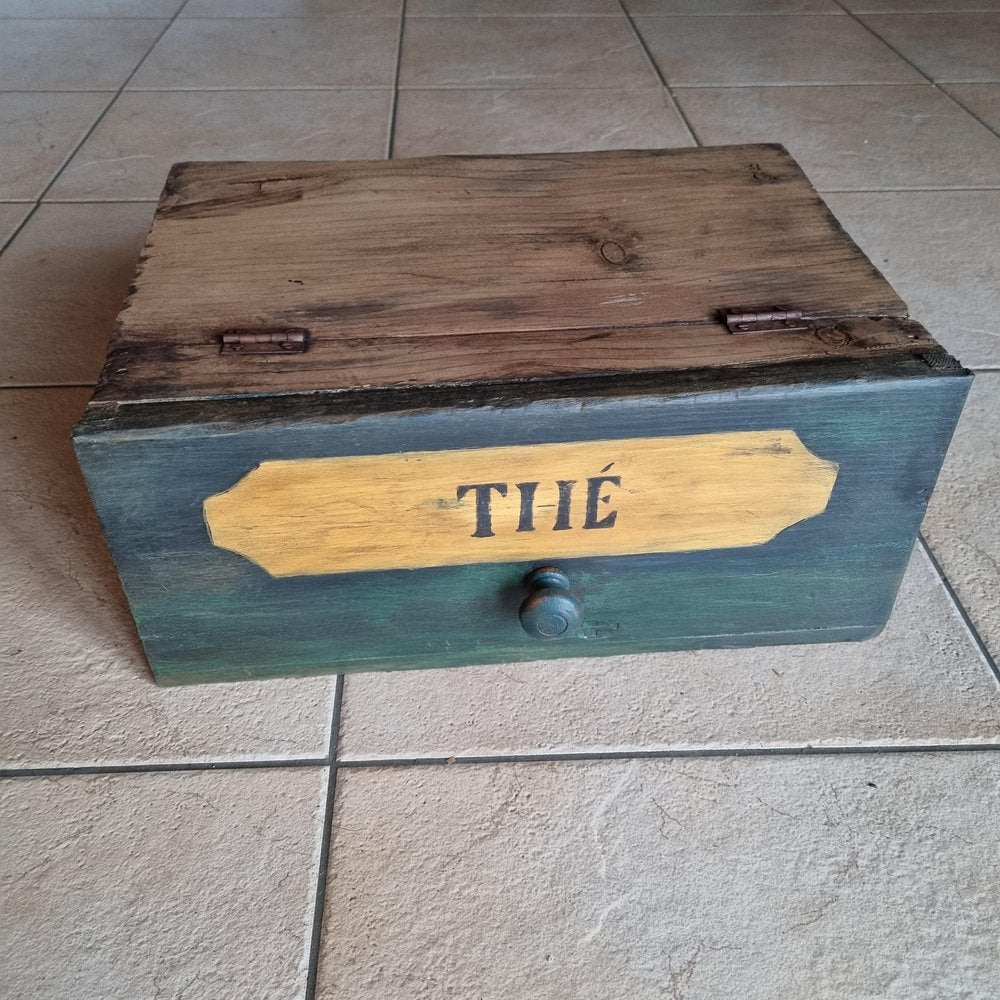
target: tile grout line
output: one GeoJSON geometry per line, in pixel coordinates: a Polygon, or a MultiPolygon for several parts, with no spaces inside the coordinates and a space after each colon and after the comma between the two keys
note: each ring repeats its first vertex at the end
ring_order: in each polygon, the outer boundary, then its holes
{"type": "MultiPolygon", "coordinates": [[[[521,19],[551,18],[556,19],[576,18],[599,19],[615,18],[617,14],[583,13],[575,11],[569,13],[548,12],[544,13],[515,13],[505,12],[498,14],[476,13],[430,13],[410,16],[424,20],[514,18],[521,19]]],[[[252,20],[261,21],[284,20],[322,20],[335,17],[352,17],[370,19],[386,18],[385,14],[360,14],[354,13],[269,15],[252,13],[228,15],[187,15],[186,20],[196,21],[211,20],[252,20]]],[[[740,11],[733,14],[722,12],[696,13],[692,14],[681,12],[664,14],[648,13],[639,16],[662,18],[694,18],[753,17],[839,17],[844,15],[833,11],[764,11],[750,12],[740,11]]],[[[118,20],[135,21],[164,19],[153,15],[124,15],[116,14],[103,16],[85,15],[0,15],[0,25],[5,21],[22,20],[36,21],[43,20],[80,20],[95,21],[118,20]]],[[[964,11],[971,14],[977,11],[964,11]]]]}
{"type": "MultiPolygon", "coordinates": [[[[813,81],[801,80],[784,82],[760,81],[733,83],[670,83],[671,91],[705,90],[765,89],[898,88],[930,88],[940,90],[955,102],[960,103],[942,87],[948,86],[1000,84],[1000,78],[985,80],[949,80],[933,81],[929,79],[925,81],[813,81]]],[[[390,85],[326,84],[309,83],[300,85],[232,86],[203,85],[195,86],[138,86],[130,88],[129,94],[267,93],[330,92],[366,92],[391,90],[390,85]]],[[[570,91],[611,91],[632,93],[638,90],[659,88],[663,85],[657,81],[651,84],[632,87],[617,85],[558,84],[548,87],[473,83],[400,85],[400,91],[424,90],[431,91],[465,90],[570,91]]],[[[107,90],[66,89],[58,91],[48,90],[3,91],[3,93],[35,95],[94,94],[113,93],[107,90]]]]}
{"type": "MultiPolygon", "coordinates": [[[[510,18],[574,18],[578,17],[591,19],[616,17],[616,14],[599,14],[574,12],[568,13],[545,12],[540,14],[530,13],[506,13],[496,14],[474,13],[445,13],[412,15],[415,19],[436,20],[452,18],[485,19],[505,17],[510,18]]],[[[784,11],[750,12],[739,11],[735,13],[713,12],[689,14],[681,12],[661,14],[655,13],[643,13],[637,16],[663,18],[718,18],[742,16],[749,17],[789,16],[794,17],[841,17],[840,13],[827,11],[799,11],[791,13],[784,11]]]]}
{"type": "Polygon", "coordinates": [[[309,942],[307,974],[303,1000],[314,1000],[316,990],[322,940],[326,890],[332,831],[332,826],[338,771],[337,757],[344,686],[344,675],[337,675],[333,716],[331,721],[328,752],[328,776],[319,854],[316,889],[309,942]]]}
{"type": "Polygon", "coordinates": [[[922,532],[918,536],[918,541],[929,560],[934,571],[966,628],[970,639],[976,647],[982,658],[993,674],[996,681],[1000,684],[1000,666],[988,648],[967,610],[922,532]]]}
{"type": "MultiPolygon", "coordinates": [[[[2,255],[37,212],[45,196],[65,171],[71,161],[104,120],[122,93],[157,45],[181,14],[189,1],[185,0],[152,42],[146,51],[113,94],[104,108],[95,119],[79,141],[70,151],[62,163],[34,200],[34,205],[9,236],[0,246],[0,255],[2,255]]],[[[112,93],[109,91],[93,91],[99,93],[112,93]]]]}
{"type": "Polygon", "coordinates": [[[664,75],[654,58],[645,40],[639,31],[631,14],[625,6],[624,0],[618,0],[620,9],[643,53],[650,67],[657,78],[671,105],[683,123],[695,145],[701,147],[702,143],[684,110],[682,109],[664,75]]]}
{"type": "Polygon", "coordinates": [[[11,385],[4,385],[0,386],[0,391],[21,390],[75,389],[80,389],[84,388],[93,389],[96,387],[96,382],[86,382],[84,383],[30,383],[11,385]]]}
{"type": "MultiPolygon", "coordinates": [[[[993,134],[1000,139],[1000,129],[994,127],[972,110],[961,100],[942,86],[935,84],[936,88],[950,99],[954,103],[993,134]]],[[[957,83],[948,83],[948,85],[954,86],[963,84],[957,83]]]]}
{"type": "MultiPolygon", "coordinates": [[[[716,82],[712,83],[672,83],[672,88],[679,91],[690,90],[772,89],[845,88],[927,88],[940,89],[938,83],[928,78],[926,82],[916,81],[869,80],[863,81],[823,80],[759,81],[745,81],[733,83],[716,82]]],[[[948,83],[961,84],[969,81],[941,81],[948,83]]],[[[980,81],[991,84],[1000,81],[980,81]]]]}
{"type": "Polygon", "coordinates": [[[935,186],[884,188],[817,188],[817,194],[881,194],[914,193],[947,194],[951,193],[990,192],[1000,191],[1000,186],[965,186],[947,187],[935,186]]]}
{"type": "MultiPolygon", "coordinates": [[[[335,783],[335,772],[340,769],[381,767],[448,766],[456,764],[494,764],[582,762],[675,759],[715,759],[761,757],[797,757],[926,753],[1000,753],[1000,741],[995,742],[829,745],[788,745],[749,747],[701,747],[619,750],[606,750],[448,755],[347,759],[334,757],[224,762],[115,765],[90,765],[74,767],[11,768],[0,770],[0,778],[8,780],[112,774],[134,774],[261,769],[298,769],[310,767],[329,767],[331,771],[331,791],[335,783]]],[[[342,686],[334,726],[339,730],[342,686]]],[[[332,811],[332,799],[328,804],[332,811]]]]}
{"type": "Polygon", "coordinates": [[[529,752],[505,754],[479,754],[444,756],[417,756],[409,757],[340,759],[336,766],[341,769],[366,768],[504,764],[593,762],[631,760],[709,759],[776,757],[856,756],[863,755],[926,753],[1000,753],[1000,742],[972,743],[799,746],[710,748],[670,748],[643,750],[603,751],[529,752]]]}
{"type": "Polygon", "coordinates": [[[203,84],[198,86],[137,86],[130,88],[129,94],[154,94],[245,93],[285,92],[289,93],[308,92],[374,92],[387,91],[392,88],[386,84],[320,84],[312,82],[307,84],[293,84],[283,85],[271,84],[260,86],[244,86],[240,87],[203,84]]]}
{"type": "Polygon", "coordinates": [[[174,772],[285,769],[326,766],[331,762],[328,755],[321,757],[310,757],[271,759],[256,759],[225,761],[154,762],[142,764],[103,764],[0,768],[0,779],[12,779],[50,777],[65,777],[107,774],[138,774],[174,772]]]}
{"type": "MultiPolygon", "coordinates": [[[[614,18],[616,14],[584,13],[575,11],[571,13],[548,12],[540,14],[532,13],[512,13],[506,12],[499,14],[473,13],[432,13],[411,15],[415,18],[434,20],[465,18],[486,19],[502,17],[524,19],[551,18],[614,18]]],[[[333,17],[353,17],[371,19],[384,18],[388,15],[376,14],[338,13],[334,14],[298,14],[278,15],[254,14],[222,15],[189,15],[184,19],[193,21],[212,20],[321,20],[333,17]]],[[[724,17],[740,16],[753,17],[792,16],[797,17],[820,17],[843,16],[835,12],[825,11],[800,11],[792,13],[777,11],[731,13],[719,12],[691,14],[685,13],[655,14],[644,14],[640,16],[665,18],[724,17]]],[[[160,20],[164,18],[153,15],[121,15],[117,14],[101,16],[89,15],[0,15],[0,22],[16,20],[83,20],[92,21],[121,20],[160,20]]]]}
{"type": "MultiPolygon", "coordinates": [[[[857,14],[845,7],[841,0],[833,0],[842,11],[868,32],[925,79],[936,90],[985,128],[996,137],[1000,139],[1000,133],[967,107],[930,75],[924,71],[857,14]]],[[[955,85],[959,81],[942,81],[942,83],[955,85]]]]}
{"type": "MultiPolygon", "coordinates": [[[[4,253],[14,240],[21,232],[37,211],[40,203],[36,199],[31,205],[30,210],[26,213],[24,217],[14,228],[6,239],[0,242],[0,257],[4,253]]],[[[71,155],[75,155],[75,149],[71,155]]],[[[27,204],[22,202],[21,204],[27,204]]]]}
{"type": "Polygon", "coordinates": [[[501,754],[476,754],[445,756],[416,756],[410,757],[339,759],[337,766],[342,769],[360,768],[507,764],[530,763],[560,763],[632,760],[707,759],[774,757],[852,756],[861,755],[970,752],[1000,753],[1000,742],[987,743],[971,743],[798,746],[707,748],[703,747],[650,749],[651,750],[536,752],[501,754]]]}
{"type": "Polygon", "coordinates": [[[395,62],[391,101],[386,148],[386,159],[392,159],[394,155],[395,138],[398,106],[400,70],[405,28],[407,0],[401,0],[399,30],[397,41],[396,58],[395,62]]]}
{"type": "MultiPolygon", "coordinates": [[[[766,89],[899,88],[941,89],[941,85],[994,85],[1000,82],[999,78],[987,80],[913,81],[820,81],[798,80],[785,82],[759,81],[732,83],[675,83],[668,85],[672,91],[707,90],[766,89]]],[[[620,91],[633,92],[653,85],[643,85],[631,88],[618,85],[557,84],[551,87],[486,84],[480,83],[457,83],[453,84],[421,84],[401,86],[400,90],[527,90],[620,91]]],[[[133,92],[194,92],[196,88],[145,88],[133,88],[133,92]]],[[[245,90],[285,89],[310,89],[306,87],[241,88],[245,90]]],[[[356,87],[341,86],[346,90],[371,89],[389,89],[384,87],[356,87]]],[[[201,87],[197,90],[218,90],[226,88],[201,87]]],[[[339,89],[334,87],[317,88],[312,89],[339,89]]]]}

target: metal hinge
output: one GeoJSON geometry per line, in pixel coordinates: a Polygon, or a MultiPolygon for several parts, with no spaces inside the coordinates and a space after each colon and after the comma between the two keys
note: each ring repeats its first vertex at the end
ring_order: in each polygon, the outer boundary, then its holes
{"type": "Polygon", "coordinates": [[[289,327],[273,329],[231,329],[222,332],[220,340],[220,353],[268,354],[303,353],[308,349],[309,339],[309,331],[304,328],[289,327]]]}
{"type": "Polygon", "coordinates": [[[801,310],[792,310],[775,307],[768,311],[721,310],[722,316],[730,332],[735,335],[804,331],[811,329],[815,321],[804,318],[801,310]]]}

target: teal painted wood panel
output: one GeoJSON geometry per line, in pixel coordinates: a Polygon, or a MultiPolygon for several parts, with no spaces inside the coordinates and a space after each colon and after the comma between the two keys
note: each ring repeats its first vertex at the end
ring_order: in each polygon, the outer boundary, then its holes
{"type": "Polygon", "coordinates": [[[971,378],[958,367],[939,372],[915,360],[894,366],[832,368],[828,377],[791,365],[770,381],[759,373],[701,382],[665,376],[643,390],[619,394],[568,394],[556,387],[531,400],[453,396],[439,405],[427,400],[349,412],[337,401],[257,401],[242,408],[211,400],[161,425],[154,415],[84,421],[75,443],[153,670],[159,683],[171,684],[358,670],[434,667],[658,650],[866,638],[883,628],[971,378]],[[541,561],[274,579],[239,555],[211,546],[201,512],[204,498],[228,488],[263,460],[364,454],[790,428],[814,454],[840,464],[838,479],[826,513],[791,527],[763,546],[701,552],[559,560],[585,604],[585,622],[576,637],[544,643],[523,633],[517,615],[526,573],[541,561]]]}

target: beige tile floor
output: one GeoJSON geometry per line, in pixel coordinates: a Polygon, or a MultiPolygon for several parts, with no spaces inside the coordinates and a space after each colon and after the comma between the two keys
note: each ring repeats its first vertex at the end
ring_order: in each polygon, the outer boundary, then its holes
{"type": "Polygon", "coordinates": [[[1000,995],[1000,686],[1000,264],[1000,0],[624,0],[489,0],[324,0],[0,0],[0,812],[0,996],[14,998],[338,998],[516,998],[993,1000],[1000,995]],[[67,438],[99,370],[107,337],[168,164],[195,158],[323,158],[760,141],[783,141],[800,160],[841,220],[940,339],[979,374],[887,631],[867,644],[692,653],[162,690],[151,682],[67,438]]]}

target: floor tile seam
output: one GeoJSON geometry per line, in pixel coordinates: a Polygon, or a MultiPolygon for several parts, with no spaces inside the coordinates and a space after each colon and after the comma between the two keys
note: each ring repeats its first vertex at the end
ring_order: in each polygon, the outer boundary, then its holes
{"type": "MultiPolygon", "coordinates": [[[[117,92],[115,88],[106,88],[98,88],[44,89],[40,88],[30,89],[14,88],[0,89],[0,97],[8,95],[29,95],[50,94],[54,95],[77,94],[98,94],[115,95],[117,92]]],[[[160,18],[155,20],[164,20],[160,18]]]]}
{"type": "MultiPolygon", "coordinates": [[[[709,82],[671,82],[669,91],[722,90],[811,89],[816,90],[840,88],[920,88],[937,90],[966,110],[944,87],[963,85],[998,85],[998,78],[913,81],[883,80],[820,80],[709,82]]],[[[129,85],[122,90],[123,94],[162,93],[244,93],[313,91],[318,92],[342,91],[347,92],[388,91],[393,89],[391,84],[375,84],[311,83],[245,86],[199,84],[187,86],[129,85]]],[[[628,87],[617,84],[590,84],[574,81],[521,85],[516,82],[488,83],[465,82],[434,84],[399,84],[399,91],[428,90],[478,90],[482,91],[505,90],[539,91],[572,90],[632,92],[658,89],[664,85],[656,81],[628,87]]],[[[92,94],[113,94],[116,98],[122,95],[114,91],[66,87],[61,89],[30,89],[0,90],[0,96],[44,94],[57,95],[92,94]]],[[[980,121],[972,111],[966,113],[980,121]]]]}
{"type": "Polygon", "coordinates": [[[37,14],[21,15],[0,13],[0,23],[14,21],[38,22],[45,21],[102,23],[112,21],[165,21],[177,16],[165,14],[156,15],[112,14],[102,16],[96,15],[53,15],[37,14]]]}
{"type": "MultiPolygon", "coordinates": [[[[985,128],[996,137],[1000,139],[1000,131],[992,127],[983,119],[967,107],[943,86],[971,83],[994,83],[1000,80],[978,80],[974,81],[956,80],[937,80],[928,73],[923,70],[897,47],[892,44],[879,32],[856,13],[847,9],[841,0],[832,0],[846,13],[874,37],[893,52],[919,74],[940,93],[966,114],[985,128]]],[[[961,14],[974,12],[957,12],[961,14]]]]}
{"type": "MultiPolygon", "coordinates": [[[[589,20],[612,19],[618,17],[618,13],[583,13],[579,12],[565,13],[546,12],[536,13],[505,13],[466,13],[408,14],[409,20],[492,20],[503,18],[529,21],[544,19],[563,20],[577,18],[589,20]]],[[[341,13],[327,14],[287,15],[262,15],[258,14],[238,15],[186,15],[183,19],[188,21],[207,20],[320,20],[337,17],[347,17],[373,19],[387,19],[397,16],[387,14],[341,13]]]]}
{"type": "MultiPolygon", "coordinates": [[[[43,187],[37,196],[34,206],[0,247],[0,257],[37,212],[42,201],[65,171],[68,165],[105,119],[119,97],[149,56],[177,19],[189,0],[185,0],[157,35],[118,88],[113,91],[88,91],[86,92],[108,93],[112,95],[101,112],[96,117],[43,187]]],[[[59,93],[74,93],[71,91],[55,91],[59,93]]]]}
{"type": "MultiPolygon", "coordinates": [[[[943,86],[937,86],[937,89],[944,94],[954,103],[995,136],[1000,137],[1000,123],[996,128],[992,125],[984,118],[971,109],[963,100],[945,88],[948,86],[963,85],[964,81],[939,81],[943,86]]],[[[996,81],[986,81],[984,85],[990,85],[993,83],[1000,83],[1000,80],[996,81]]],[[[973,85],[977,84],[984,81],[972,81],[973,85]]]]}
{"type": "MultiPolygon", "coordinates": [[[[432,20],[462,19],[469,20],[485,20],[501,18],[529,20],[582,18],[591,19],[605,19],[618,17],[618,13],[587,13],[575,12],[504,13],[426,13],[410,15],[411,19],[432,20]]],[[[744,17],[843,17],[843,12],[833,11],[798,12],[761,12],[633,13],[633,17],[645,17],[661,19],[702,19],[744,17]]]]}
{"type": "Polygon", "coordinates": [[[683,124],[695,146],[700,147],[702,143],[685,111],[675,96],[665,75],[656,61],[645,39],[639,30],[632,15],[628,10],[623,0],[618,0],[619,7],[655,78],[659,83],[678,117],[683,124]]]}
{"type": "Polygon", "coordinates": [[[1000,753],[1000,740],[993,742],[960,742],[948,741],[915,743],[802,745],[788,745],[761,747],[696,747],[614,751],[523,752],[503,754],[408,755],[391,757],[339,757],[336,764],[338,769],[397,768],[402,767],[506,764],[529,763],[563,763],[640,760],[759,758],[764,757],[812,757],[949,753],[1000,753]]]}
{"type": "Polygon", "coordinates": [[[127,94],[162,93],[243,93],[280,92],[315,92],[319,93],[338,92],[389,92],[392,88],[390,84],[355,85],[341,84],[311,84],[251,86],[238,87],[228,86],[212,86],[208,85],[167,87],[159,86],[130,86],[123,92],[127,94]]]}
{"type": "Polygon", "coordinates": [[[385,159],[392,159],[394,155],[400,86],[400,76],[405,32],[407,0],[401,0],[395,58],[390,108],[385,151],[385,159]]]}
{"type": "Polygon", "coordinates": [[[194,761],[155,761],[140,763],[111,763],[99,764],[5,767],[0,768],[0,779],[13,780],[33,778],[50,778],[97,775],[151,774],[185,772],[221,772],[241,770],[252,770],[297,769],[332,766],[334,762],[331,755],[316,757],[251,758],[232,760],[194,761]]]}
{"type": "MultiPolygon", "coordinates": [[[[940,89],[932,82],[908,81],[820,81],[709,83],[664,83],[662,74],[654,63],[657,80],[653,83],[627,87],[615,84],[599,84],[555,83],[544,85],[530,84],[522,86],[515,83],[497,84],[467,83],[441,84],[401,84],[399,89],[403,91],[425,90],[429,91],[468,90],[507,90],[530,91],[577,90],[629,92],[652,90],[666,87],[671,91],[707,90],[774,89],[792,89],[873,88],[878,87],[940,89]]],[[[129,92],[136,92],[139,88],[132,88],[129,92]]]]}
{"type": "MultiPolygon", "coordinates": [[[[240,87],[203,85],[193,86],[133,86],[126,89],[125,94],[158,93],[226,93],[297,92],[377,92],[393,90],[392,84],[360,85],[308,83],[310,84],[251,86],[240,87]]],[[[470,90],[483,91],[507,90],[530,91],[581,91],[610,91],[621,92],[654,91],[661,89],[661,85],[656,81],[634,87],[598,84],[590,85],[569,81],[562,83],[521,86],[515,83],[495,84],[462,83],[450,84],[399,84],[398,91],[428,90],[433,91],[470,90]]],[[[45,93],[77,93],[77,91],[58,91],[45,93]]]]}
{"type": "Polygon", "coordinates": [[[923,533],[918,536],[918,543],[927,557],[937,578],[944,589],[956,613],[962,621],[970,640],[976,648],[984,664],[988,667],[997,683],[1000,684],[1000,665],[975,625],[969,612],[941,563],[923,533]]]}
{"type": "MultiPolygon", "coordinates": [[[[327,21],[332,19],[377,20],[391,20],[396,18],[396,14],[371,14],[343,11],[339,13],[266,15],[255,14],[243,15],[215,15],[181,14],[156,16],[146,15],[71,16],[67,15],[49,17],[38,15],[24,17],[0,14],[0,22],[17,20],[26,21],[83,21],[95,23],[114,21],[183,20],[189,22],[212,21],[252,21],[264,23],[274,21],[327,21]]],[[[191,1],[185,0],[181,10],[191,1]]]]}
{"type": "MultiPolygon", "coordinates": [[[[979,753],[1000,752],[1000,741],[884,743],[798,744],[766,746],[693,747],[549,752],[545,751],[523,751],[511,753],[465,754],[421,754],[386,757],[336,757],[336,746],[329,756],[292,758],[266,758],[224,761],[194,761],[0,768],[0,779],[11,781],[42,778],[205,772],[221,773],[250,770],[296,770],[327,767],[334,769],[423,766],[450,766],[457,764],[548,763],[630,760],[743,758],[750,757],[798,757],[924,753],[979,753]]],[[[331,728],[331,741],[335,730],[338,746],[343,698],[341,693],[331,728]]]]}
{"type": "Polygon", "coordinates": [[[35,214],[38,210],[40,203],[37,199],[30,202],[15,202],[9,204],[26,205],[30,205],[29,209],[24,216],[14,227],[8,236],[0,240],[0,261],[8,247],[13,243],[15,239],[23,230],[29,221],[35,214]]]}
{"type": "Polygon", "coordinates": [[[340,734],[344,687],[344,675],[337,675],[335,686],[334,709],[329,732],[329,763],[325,794],[316,881],[306,963],[307,968],[304,1000],[314,1000],[322,948],[323,924],[326,901],[326,889],[329,869],[333,819],[335,806],[338,768],[336,762],[340,734]]]}
{"type": "Polygon", "coordinates": [[[775,17],[797,18],[814,17],[843,17],[845,11],[700,11],[698,12],[633,12],[634,17],[665,19],[676,18],[699,19],[746,17],[760,18],[775,17]]]}
{"type": "Polygon", "coordinates": [[[705,83],[701,82],[695,83],[673,82],[670,87],[678,91],[701,90],[737,90],[744,89],[765,90],[795,89],[870,88],[907,88],[938,89],[933,81],[863,80],[818,81],[814,80],[791,80],[787,81],[750,81],[705,83]]]}
{"type": "Polygon", "coordinates": [[[847,194],[911,194],[915,193],[932,194],[977,193],[1000,191],[1000,185],[986,185],[980,186],[962,185],[960,186],[924,186],[873,188],[837,188],[825,187],[817,188],[817,192],[822,195],[847,194]]]}

